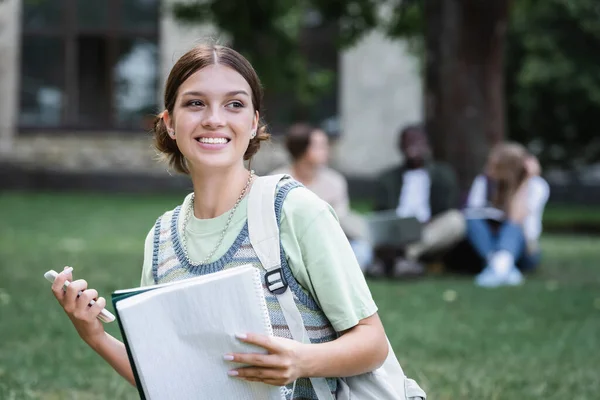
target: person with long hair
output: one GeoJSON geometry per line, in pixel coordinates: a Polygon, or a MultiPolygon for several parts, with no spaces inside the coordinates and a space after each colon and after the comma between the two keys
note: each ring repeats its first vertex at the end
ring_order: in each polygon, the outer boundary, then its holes
{"type": "MultiPolygon", "coordinates": [[[[158,218],[146,237],[141,286],[173,282],[251,263],[264,275],[265,271],[249,240],[247,224],[247,195],[256,176],[245,165],[269,136],[261,117],[262,88],[255,70],[243,56],[228,47],[199,45],[183,55],[174,65],[167,80],[164,96],[165,109],[157,118],[154,130],[155,146],[175,171],[189,175],[194,191],[186,196],[181,205],[158,218]]],[[[310,377],[325,377],[334,398],[340,377],[359,375],[376,369],[382,365],[388,354],[387,340],[371,294],[349,244],[330,206],[310,191],[291,179],[283,179],[277,189],[276,199],[282,254],[282,267],[294,300],[299,307],[311,344],[293,341],[278,301],[269,306],[271,321],[279,321],[274,328],[275,337],[242,332],[237,339],[266,349],[267,354],[225,353],[221,362],[247,365],[243,368],[230,367],[231,378],[282,386],[296,384],[293,399],[317,399],[310,377]]],[[[82,279],[72,281],[72,269],[65,269],[54,282],[52,290],[82,339],[130,383],[136,384],[124,344],[104,331],[102,323],[96,318],[107,302],[82,279]],[[63,285],[67,279],[72,282],[64,292],[63,285]],[[88,306],[94,298],[97,303],[88,306]]],[[[265,288],[266,298],[274,296],[265,288]]]]}
{"type": "Polygon", "coordinates": [[[541,170],[538,160],[521,145],[516,143],[501,143],[493,148],[489,155],[484,174],[477,176],[471,188],[467,202],[467,238],[479,256],[485,266],[475,279],[477,285],[487,287],[522,284],[524,271],[531,271],[538,265],[540,258],[539,239],[542,229],[542,215],[549,196],[549,185],[540,175],[541,170]]]}

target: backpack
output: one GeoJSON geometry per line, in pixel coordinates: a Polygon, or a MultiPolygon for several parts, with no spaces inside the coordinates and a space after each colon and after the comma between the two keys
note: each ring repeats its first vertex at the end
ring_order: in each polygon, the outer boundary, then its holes
{"type": "MultiPolygon", "coordinates": [[[[279,231],[275,210],[275,194],[278,183],[289,176],[281,174],[256,178],[249,193],[248,204],[248,227],[250,241],[262,265],[266,269],[265,282],[268,288],[276,297],[279,302],[286,321],[292,334],[293,339],[305,343],[310,343],[301,315],[284,278],[281,268],[281,255],[279,231]]],[[[379,368],[371,372],[351,377],[338,378],[338,389],[335,397],[340,400],[426,400],[426,394],[415,381],[406,377],[400,365],[388,340],[388,355],[383,365],[379,368]]],[[[319,400],[334,400],[325,378],[309,378],[319,400]]]]}

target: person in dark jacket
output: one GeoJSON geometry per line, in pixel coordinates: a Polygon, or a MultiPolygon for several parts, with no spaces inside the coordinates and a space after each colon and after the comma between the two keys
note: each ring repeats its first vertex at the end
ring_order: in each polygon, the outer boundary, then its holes
{"type": "MultiPolygon", "coordinates": [[[[423,257],[427,258],[442,254],[463,238],[465,231],[465,218],[459,210],[459,189],[455,173],[448,164],[433,161],[426,132],[420,125],[410,125],[401,130],[398,140],[398,146],[405,160],[399,165],[385,171],[378,177],[378,192],[376,196],[375,211],[385,211],[394,210],[398,217],[418,220],[421,228],[420,239],[410,243],[399,243],[395,246],[387,246],[376,249],[377,261],[369,272],[374,275],[384,274],[397,276],[424,273],[424,268],[420,262],[423,257]]],[[[411,226],[416,224],[407,224],[407,229],[411,226]]]]}

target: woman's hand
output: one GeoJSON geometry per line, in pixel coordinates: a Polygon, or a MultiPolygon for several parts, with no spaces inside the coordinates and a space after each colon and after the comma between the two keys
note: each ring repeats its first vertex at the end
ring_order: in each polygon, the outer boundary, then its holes
{"type": "Polygon", "coordinates": [[[249,334],[244,338],[237,336],[244,342],[254,344],[267,350],[269,354],[229,354],[224,356],[225,360],[250,365],[230,371],[230,375],[251,381],[257,381],[277,386],[283,386],[303,377],[343,377],[359,375],[379,368],[384,362],[388,354],[389,346],[382,324],[376,312],[369,317],[362,319],[353,327],[341,332],[338,338],[329,342],[306,344],[284,338],[249,334]]]}
{"type": "Polygon", "coordinates": [[[269,354],[245,353],[237,353],[224,355],[224,359],[228,361],[250,365],[247,367],[242,367],[230,371],[229,375],[250,381],[261,382],[271,385],[278,386],[283,386],[293,382],[299,378],[304,377],[305,373],[302,368],[304,362],[302,356],[306,345],[293,340],[278,337],[253,334],[237,335],[238,339],[246,343],[257,345],[267,350],[269,354]]]}
{"type": "Polygon", "coordinates": [[[105,335],[104,329],[102,324],[97,317],[105,306],[106,302],[104,298],[98,298],[98,292],[94,289],[88,289],[86,280],[73,280],[64,292],[63,287],[66,280],[72,280],[72,268],[66,267],[56,278],[52,286],[52,290],[54,295],[65,311],[82,339],[90,345],[103,339],[105,335]],[[92,299],[96,301],[90,308],[89,304],[92,299]]]}
{"type": "Polygon", "coordinates": [[[531,155],[529,155],[525,160],[524,164],[528,177],[537,176],[541,174],[541,167],[538,160],[535,156],[531,155]]]}

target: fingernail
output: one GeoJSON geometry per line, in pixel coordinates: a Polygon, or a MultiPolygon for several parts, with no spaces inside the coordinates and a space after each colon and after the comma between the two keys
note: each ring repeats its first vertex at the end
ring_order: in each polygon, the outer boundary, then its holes
{"type": "Polygon", "coordinates": [[[247,334],[241,333],[237,333],[235,336],[239,339],[247,339],[247,334]]]}
{"type": "Polygon", "coordinates": [[[64,271],[63,272],[63,273],[68,274],[72,272],[73,270],[73,268],[71,267],[65,267],[64,271]]]}
{"type": "Polygon", "coordinates": [[[237,376],[239,375],[238,371],[233,370],[229,370],[231,371],[228,371],[228,375],[231,376],[237,376]]]}
{"type": "Polygon", "coordinates": [[[227,354],[228,355],[224,355],[223,358],[226,361],[233,361],[234,359],[235,358],[231,355],[227,354]]]}

